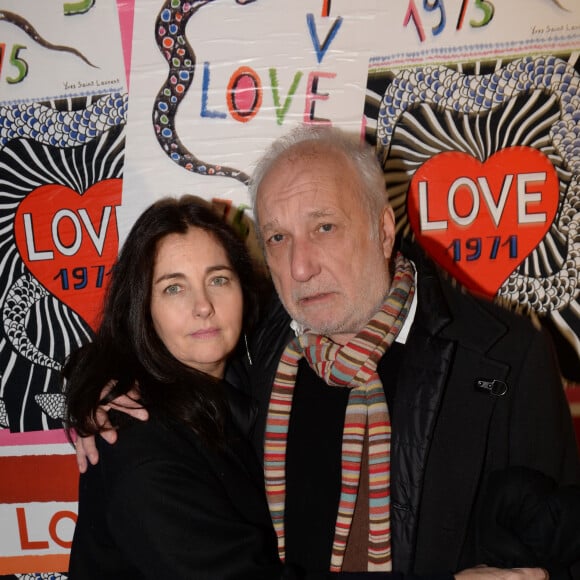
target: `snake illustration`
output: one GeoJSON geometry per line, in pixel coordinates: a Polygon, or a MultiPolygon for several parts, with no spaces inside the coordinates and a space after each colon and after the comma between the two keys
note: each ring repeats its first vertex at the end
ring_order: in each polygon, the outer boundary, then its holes
{"type": "Polygon", "coordinates": [[[15,25],[31,38],[34,41],[41,46],[50,50],[64,52],[72,54],[84,61],[85,63],[94,68],[99,68],[88,60],[82,53],[75,48],[63,45],[56,45],[43,38],[29,21],[17,14],[6,10],[0,10],[0,21],[5,21],[15,25]]]}
{"type": "MultiPolygon", "coordinates": [[[[198,158],[186,148],[179,138],[175,124],[175,118],[179,106],[193,82],[196,65],[196,56],[185,35],[185,30],[189,20],[199,9],[214,0],[196,0],[192,1],[166,0],[156,19],[155,30],[157,44],[169,67],[169,74],[156,97],[153,112],[153,124],[155,133],[160,146],[170,159],[188,171],[204,175],[231,177],[247,185],[250,177],[240,170],[217,164],[206,163],[198,158]]],[[[255,0],[236,0],[236,4],[249,4],[255,0]]]]}
{"type": "Polygon", "coordinates": [[[514,270],[498,291],[498,299],[503,300],[516,296],[521,303],[525,301],[537,312],[545,314],[553,310],[561,310],[577,301],[580,290],[578,275],[580,268],[580,130],[580,76],[569,64],[554,56],[520,58],[491,74],[477,76],[464,74],[443,66],[428,66],[398,73],[384,94],[380,109],[377,130],[377,145],[385,161],[388,156],[389,147],[398,121],[406,110],[421,103],[428,103],[440,110],[455,111],[459,113],[482,114],[507,103],[509,99],[527,91],[539,90],[557,96],[561,114],[549,131],[553,146],[563,159],[572,177],[559,209],[557,229],[566,239],[566,255],[558,271],[542,277],[526,275],[514,270]]]}
{"type": "Polygon", "coordinates": [[[27,138],[42,144],[65,148],[84,144],[99,136],[105,131],[125,123],[129,96],[125,93],[111,93],[98,98],[84,109],[71,111],[62,111],[38,102],[32,103],[22,103],[15,105],[0,106],[0,149],[11,140],[17,138],[27,138]]]}
{"type": "Polygon", "coordinates": [[[572,10],[566,7],[558,0],[552,0],[553,3],[561,9],[568,12],[572,12],[570,11],[572,10]]]}

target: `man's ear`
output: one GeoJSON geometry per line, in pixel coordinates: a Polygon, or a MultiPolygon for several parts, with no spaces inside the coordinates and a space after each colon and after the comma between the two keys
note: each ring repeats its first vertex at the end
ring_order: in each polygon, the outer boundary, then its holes
{"type": "Polygon", "coordinates": [[[387,260],[391,258],[395,241],[395,219],[394,212],[391,206],[389,205],[384,208],[381,218],[380,233],[384,256],[387,260]]]}

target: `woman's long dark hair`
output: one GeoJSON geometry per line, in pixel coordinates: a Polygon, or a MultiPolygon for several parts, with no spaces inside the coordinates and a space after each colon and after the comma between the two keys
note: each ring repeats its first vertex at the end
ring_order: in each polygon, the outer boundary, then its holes
{"type": "MultiPolygon", "coordinates": [[[[163,198],[152,205],[137,219],[128,236],[112,270],[99,325],[94,341],[84,346],[70,355],[63,368],[67,405],[65,421],[68,430],[73,429],[82,436],[98,434],[99,428],[95,419],[98,406],[128,392],[138,383],[141,401],[151,414],[170,420],[175,419],[187,425],[205,440],[214,443],[221,441],[225,406],[221,381],[185,365],[172,356],[155,332],[150,311],[152,278],[157,247],[160,240],[171,234],[184,234],[193,226],[209,233],[224,249],[231,265],[240,280],[244,303],[243,328],[251,327],[257,314],[256,277],[253,264],[244,242],[228,224],[202,199],[192,196],[178,198],[163,198]],[[118,381],[104,401],[100,397],[101,390],[112,379],[118,381]]],[[[117,426],[123,418],[118,416],[117,426]]]]}

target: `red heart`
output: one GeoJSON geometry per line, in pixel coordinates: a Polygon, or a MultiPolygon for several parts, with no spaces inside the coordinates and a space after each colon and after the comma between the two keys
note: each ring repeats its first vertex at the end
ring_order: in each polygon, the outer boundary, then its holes
{"type": "Polygon", "coordinates": [[[553,221],[559,203],[559,182],[555,169],[544,154],[533,148],[518,146],[504,149],[493,155],[484,163],[465,153],[449,152],[438,154],[423,164],[413,177],[408,194],[408,214],[411,226],[419,242],[431,257],[467,287],[477,293],[492,297],[510,274],[542,240],[553,221]]]}
{"type": "Polygon", "coordinates": [[[118,253],[118,235],[116,208],[121,202],[122,179],[109,179],[97,183],[81,194],[61,185],[44,185],[31,192],[20,204],[16,213],[14,229],[17,248],[26,266],[45,288],[80,315],[95,330],[110,271],[118,253]]]}

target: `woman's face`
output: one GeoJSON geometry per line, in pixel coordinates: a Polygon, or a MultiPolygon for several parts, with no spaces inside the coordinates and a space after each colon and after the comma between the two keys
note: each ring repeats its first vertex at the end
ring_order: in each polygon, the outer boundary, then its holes
{"type": "Polygon", "coordinates": [[[159,337],[171,354],[183,364],[219,378],[223,377],[226,359],[233,351],[241,334],[243,309],[243,294],[238,277],[234,271],[222,246],[213,236],[200,228],[192,227],[184,234],[170,234],[158,242],[152,278],[151,313],[154,327],[159,337]]]}

